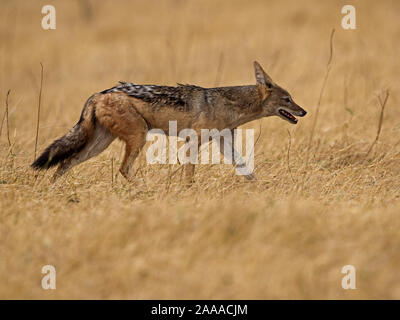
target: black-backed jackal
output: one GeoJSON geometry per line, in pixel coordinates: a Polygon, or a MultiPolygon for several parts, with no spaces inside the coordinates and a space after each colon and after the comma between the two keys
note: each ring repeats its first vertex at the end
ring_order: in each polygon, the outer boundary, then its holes
{"type": "MultiPolygon", "coordinates": [[[[254,62],[256,85],[235,86],[229,87],[206,88],[190,85],[167,86],[149,85],[138,85],[121,81],[119,85],[91,96],[85,104],[79,121],[67,134],[56,140],[31,164],[34,169],[47,169],[58,164],[53,180],[58,178],[74,166],[99,154],[107,148],[116,137],[125,142],[125,154],[120,169],[121,174],[130,181],[132,176],[131,171],[134,161],[145,144],[147,132],[153,128],[161,129],[169,136],[169,121],[177,121],[178,131],[187,128],[193,129],[200,135],[200,129],[215,129],[222,130],[226,128],[233,130],[239,126],[250,121],[264,117],[277,116],[294,124],[298,123],[295,116],[303,117],[307,112],[295,103],[288,92],[274,83],[258,63],[254,62]]],[[[194,164],[185,164],[186,178],[191,181],[194,173],[194,164]]],[[[253,179],[255,175],[249,174],[247,179],[253,179]]],[[[222,150],[224,144],[220,144],[222,150]]]]}

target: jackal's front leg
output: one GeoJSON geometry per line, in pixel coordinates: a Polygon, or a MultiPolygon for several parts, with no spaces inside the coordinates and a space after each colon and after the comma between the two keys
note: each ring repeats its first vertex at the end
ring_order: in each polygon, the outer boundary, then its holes
{"type": "MultiPolygon", "coordinates": [[[[221,154],[227,159],[232,161],[232,163],[236,169],[236,174],[245,176],[247,180],[256,180],[256,177],[251,168],[247,165],[245,160],[235,148],[232,142],[230,141],[224,141],[224,138],[223,141],[221,141],[219,146],[221,154]],[[225,153],[225,151],[225,144],[228,149],[225,153]]],[[[234,130],[232,130],[232,137],[234,137],[234,130]]]]}
{"type": "Polygon", "coordinates": [[[185,177],[185,183],[187,186],[191,186],[194,182],[195,164],[189,163],[184,165],[185,177]]]}

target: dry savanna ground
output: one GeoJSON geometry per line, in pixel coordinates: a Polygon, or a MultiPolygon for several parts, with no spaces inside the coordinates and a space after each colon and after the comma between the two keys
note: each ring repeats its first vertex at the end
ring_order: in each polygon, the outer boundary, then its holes
{"type": "Polygon", "coordinates": [[[0,298],[44,299],[79,298],[162,298],[200,298],[311,299],[400,298],[400,134],[399,95],[400,53],[399,1],[352,1],[356,8],[357,30],[341,29],[341,9],[348,1],[287,0],[231,1],[212,0],[194,1],[13,1],[0,0],[0,121],[5,113],[6,93],[10,88],[8,122],[4,118],[0,141],[0,298]],[[275,117],[254,121],[242,127],[256,129],[255,163],[258,182],[248,182],[227,165],[201,165],[196,170],[194,184],[189,189],[182,183],[180,165],[147,165],[143,154],[137,162],[137,181],[129,184],[117,173],[123,145],[117,140],[101,155],[75,168],[54,185],[49,182],[52,172],[34,173],[29,166],[34,157],[41,61],[44,67],[38,146],[39,153],[54,139],[64,134],[77,120],[84,102],[91,94],[113,86],[118,80],[160,84],[191,83],[206,87],[255,83],[252,64],[257,59],[276,82],[289,90],[296,101],[309,112],[296,126],[275,117]],[[56,30],[42,30],[41,7],[52,3],[57,10],[56,30]],[[53,265],[57,272],[57,290],[43,290],[41,269],[44,265],[53,265]],[[356,290],[345,290],[341,288],[342,268],[345,264],[356,267],[356,290]],[[330,34],[334,27],[333,54],[325,88],[319,101],[330,53],[330,34]],[[378,97],[384,98],[386,90],[390,93],[380,122],[382,110],[378,97]]]}

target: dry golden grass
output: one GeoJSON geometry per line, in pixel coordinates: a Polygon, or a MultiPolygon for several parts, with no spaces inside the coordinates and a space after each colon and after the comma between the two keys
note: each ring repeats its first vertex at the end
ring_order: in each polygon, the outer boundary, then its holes
{"type": "Polygon", "coordinates": [[[400,33],[398,1],[357,1],[357,31],[345,31],[340,27],[342,1],[150,1],[90,1],[88,7],[77,1],[53,1],[57,10],[57,30],[45,32],[41,27],[41,8],[47,1],[2,1],[0,16],[0,111],[3,116],[7,90],[11,89],[9,100],[10,149],[4,126],[0,141],[0,298],[179,298],[307,298],[400,298],[399,266],[400,226],[400,118],[398,113],[400,33]],[[295,127],[275,117],[247,123],[246,128],[263,129],[255,150],[257,182],[249,183],[234,175],[233,169],[227,165],[198,166],[193,187],[186,190],[180,180],[180,172],[170,177],[177,166],[148,166],[143,155],[138,162],[138,182],[132,186],[118,174],[111,182],[111,159],[114,158],[114,174],[121,159],[121,142],[116,142],[100,156],[75,168],[55,185],[49,183],[51,172],[37,174],[30,169],[34,151],[41,61],[45,69],[38,151],[65,132],[77,121],[84,102],[93,93],[112,86],[118,80],[158,84],[191,83],[203,86],[248,84],[254,83],[252,63],[256,58],[276,82],[289,90],[295,100],[310,113],[295,127]],[[329,54],[329,34],[336,27],[332,67],[323,97],[312,143],[308,149],[317,104],[329,54]],[[55,265],[57,272],[57,289],[46,291],[41,288],[41,267],[48,264],[55,265]],[[369,155],[368,150],[376,136],[380,112],[377,95],[386,89],[391,89],[379,139],[369,155]],[[349,263],[357,269],[357,290],[341,289],[341,268],[349,263]],[[288,160],[289,130],[291,145],[288,160]]]}

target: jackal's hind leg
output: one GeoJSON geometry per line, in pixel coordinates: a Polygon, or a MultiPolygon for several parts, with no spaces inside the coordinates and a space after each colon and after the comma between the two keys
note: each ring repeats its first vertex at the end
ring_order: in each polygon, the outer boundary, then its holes
{"type": "MultiPolygon", "coordinates": [[[[186,186],[189,187],[195,182],[194,176],[195,172],[195,164],[191,163],[186,163],[188,164],[184,164],[184,170],[185,174],[184,177],[184,181],[186,186]]],[[[199,154],[200,146],[201,146],[201,142],[200,140],[197,146],[197,155],[199,154]]],[[[186,153],[187,157],[190,157],[191,156],[190,152],[190,148],[189,148],[186,153]]],[[[190,143],[190,139],[188,136],[185,143],[190,143]]]]}
{"type": "Polygon", "coordinates": [[[134,162],[138,155],[141,149],[142,149],[146,142],[145,137],[136,136],[129,139],[128,139],[124,142],[126,143],[125,150],[125,155],[119,170],[122,175],[130,182],[133,182],[133,176],[132,169],[134,162]]]}
{"type": "Polygon", "coordinates": [[[128,181],[132,181],[132,168],[134,161],[145,144],[148,127],[147,123],[141,115],[135,109],[133,100],[125,94],[115,93],[108,93],[100,97],[96,106],[96,115],[102,125],[110,130],[113,135],[125,142],[125,154],[120,168],[120,172],[128,181]]]}
{"type": "Polygon", "coordinates": [[[124,120],[124,126],[119,128],[118,133],[119,138],[125,142],[125,154],[121,165],[119,171],[129,182],[133,182],[133,175],[132,168],[135,160],[139,154],[146,142],[146,136],[148,131],[148,127],[146,121],[139,115],[135,113],[130,113],[124,120]]]}

